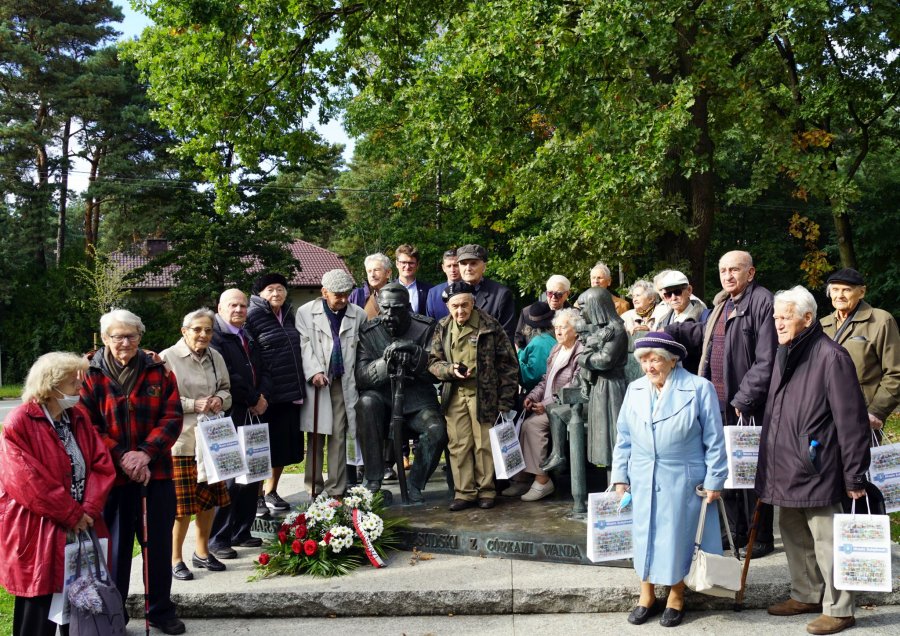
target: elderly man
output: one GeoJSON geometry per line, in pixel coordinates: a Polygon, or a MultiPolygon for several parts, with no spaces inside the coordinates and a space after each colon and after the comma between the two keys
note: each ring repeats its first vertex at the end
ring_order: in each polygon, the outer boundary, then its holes
{"type": "Polygon", "coordinates": [[[664,328],[670,324],[684,322],[690,320],[699,321],[706,306],[698,299],[692,299],[692,288],[686,275],[677,270],[670,270],[659,280],[659,287],[661,291],[661,295],[668,309],[657,322],[657,329],[664,328]]]}
{"type": "Polygon", "coordinates": [[[870,425],[874,429],[881,429],[885,421],[897,407],[900,400],[900,335],[896,321],[890,313],[873,307],[863,300],[866,290],[865,281],[860,273],[850,267],[837,271],[828,277],[826,292],[836,312],[823,318],[821,322],[824,333],[846,349],[853,361],[866,403],[870,425]]]}
{"type": "Polygon", "coordinates": [[[305,464],[304,480],[307,491],[312,492],[315,483],[316,494],[323,490],[333,497],[342,497],[347,487],[347,437],[356,438],[356,406],[358,398],[355,376],[359,332],[366,320],[365,311],[348,301],[353,284],[351,276],[342,269],[328,271],[322,278],[322,298],[308,302],[298,309],[296,324],[300,334],[301,352],[307,385],[307,395],[313,392],[313,400],[307,399],[301,408],[301,429],[309,434],[305,464]],[[328,479],[323,481],[322,472],[326,435],[328,448],[328,479]],[[313,421],[318,402],[318,422],[313,421]],[[318,436],[313,441],[314,429],[318,436]],[[312,473],[315,462],[316,474],[312,473]]]}
{"type": "Polygon", "coordinates": [[[513,408],[518,387],[518,362],[510,340],[505,337],[499,322],[477,307],[474,287],[466,282],[457,282],[445,288],[444,297],[450,314],[439,322],[434,334],[428,370],[442,382],[441,406],[446,416],[450,464],[455,487],[455,496],[449,507],[450,511],[459,511],[476,505],[483,509],[494,508],[495,502],[494,467],[488,432],[500,414],[513,408]]]}
{"type": "MultiPolygon", "coordinates": [[[[762,424],[777,343],[772,315],[772,293],[755,282],[756,271],[749,252],[731,251],[722,256],[719,262],[719,273],[723,291],[716,295],[713,307],[705,323],[687,322],[670,324],[665,330],[687,347],[690,356],[699,356],[698,375],[711,380],[716,390],[725,425],[735,425],[741,416],[746,423],[752,416],[758,426],[762,424]]],[[[746,545],[755,497],[746,490],[726,489],[723,496],[732,530],[738,545],[746,545]]],[[[765,504],[761,512],[753,558],[765,556],[774,550],[773,509],[765,504]]]]}
{"type": "Polygon", "coordinates": [[[349,302],[364,309],[368,319],[378,314],[377,301],[377,296],[380,290],[390,281],[392,269],[391,260],[382,253],[375,253],[366,257],[364,263],[367,279],[367,283],[353,290],[349,297],[349,302]]]}
{"type": "Polygon", "coordinates": [[[168,635],[185,633],[185,625],[176,615],[176,608],[171,599],[172,570],[166,557],[172,553],[172,531],[175,519],[176,503],[171,449],[181,433],[183,414],[175,377],[167,373],[164,364],[139,348],[145,328],[140,318],[129,311],[118,309],[103,315],[100,320],[102,347],[92,355],[80,394],[81,402],[110,452],[116,467],[116,480],[102,514],[110,532],[109,551],[112,578],[124,600],[128,595],[133,548],[142,526],[142,498],[146,496],[149,542],[156,556],[146,564],[149,572],[149,622],[168,635]]]}
{"type": "Polygon", "coordinates": [[[457,256],[457,251],[455,248],[446,251],[443,253],[441,266],[447,280],[431,288],[428,293],[425,314],[437,321],[449,314],[445,304],[441,299],[441,295],[443,291],[448,285],[461,280],[461,278],[457,256]]]}
{"type": "MultiPolygon", "coordinates": [[[[222,355],[229,374],[232,405],[229,414],[237,427],[251,422],[251,417],[261,417],[269,406],[265,396],[271,390],[271,379],[265,366],[257,343],[243,327],[246,321],[248,306],[248,297],[240,289],[228,289],[220,295],[210,346],[222,355]]],[[[238,556],[233,546],[246,547],[258,547],[262,545],[261,539],[251,536],[250,531],[256,512],[256,505],[261,484],[240,484],[230,478],[226,483],[232,505],[217,510],[213,521],[209,546],[211,552],[219,559],[232,559],[238,556]]]]}
{"type": "Polygon", "coordinates": [[[456,251],[462,280],[474,288],[475,306],[498,322],[512,343],[513,342],[516,319],[515,301],[512,294],[508,288],[494,281],[484,277],[487,255],[486,251],[482,246],[475,244],[469,244],[461,247],[456,251]]]}
{"type": "MultiPolygon", "coordinates": [[[[611,271],[607,265],[599,260],[590,271],[590,281],[591,287],[601,287],[608,290],[612,283],[611,271]]],[[[618,315],[622,315],[632,307],[627,300],[618,297],[610,292],[618,315]]]]}
{"type": "Polygon", "coordinates": [[[771,615],[782,616],[823,612],[806,626],[810,634],[833,634],[854,625],[854,593],[835,589],[833,566],[833,515],[842,512],[841,500],[844,494],[854,499],[864,496],[865,475],[870,463],[868,418],[864,398],[857,381],[853,363],[847,351],[826,336],[816,320],[816,302],[807,289],[798,286],[774,296],[774,318],[778,341],[778,349],[766,406],[755,487],[760,500],[779,506],[780,525],[791,581],[790,598],[767,608],[771,615]]]}
{"type": "Polygon", "coordinates": [[[438,405],[434,379],[427,367],[435,323],[432,319],[413,313],[402,284],[392,283],[385,287],[379,297],[380,315],[366,323],[361,330],[356,380],[360,393],[357,416],[366,475],[366,487],[376,493],[380,488],[384,474],[383,453],[393,413],[394,376],[401,372],[404,376],[402,413],[405,428],[418,436],[416,459],[409,474],[408,493],[411,503],[423,503],[425,485],[437,466],[446,441],[446,425],[438,405]]]}
{"type": "MultiPolygon", "coordinates": [[[[569,279],[561,275],[552,275],[546,282],[545,286],[546,302],[553,314],[549,319],[551,321],[556,311],[572,306],[567,301],[570,294],[571,286],[569,279]]],[[[530,308],[533,309],[534,304],[526,307],[520,315],[516,329],[514,343],[518,350],[524,349],[529,342],[524,333],[526,324],[525,318],[525,314],[530,308]]]]}
{"type": "Polygon", "coordinates": [[[402,244],[395,250],[395,259],[398,271],[398,281],[408,290],[412,312],[425,315],[428,293],[432,286],[427,282],[417,279],[417,272],[419,267],[420,257],[419,251],[413,246],[408,244],[402,244]]]}

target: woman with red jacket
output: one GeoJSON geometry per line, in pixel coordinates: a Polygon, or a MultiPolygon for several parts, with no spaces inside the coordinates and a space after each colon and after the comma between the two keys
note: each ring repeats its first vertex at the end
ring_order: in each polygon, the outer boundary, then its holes
{"type": "Polygon", "coordinates": [[[115,478],[115,471],[109,452],[81,408],[73,408],[78,402],[82,374],[87,367],[87,361],[72,353],[52,352],[40,357],[29,371],[22,396],[23,403],[8,415],[0,439],[0,538],[0,584],[15,596],[13,634],[25,636],[53,635],[57,626],[48,619],[52,595],[63,590],[64,551],[68,536],[93,526],[102,537],[107,534],[102,515],[104,505],[115,478]]]}

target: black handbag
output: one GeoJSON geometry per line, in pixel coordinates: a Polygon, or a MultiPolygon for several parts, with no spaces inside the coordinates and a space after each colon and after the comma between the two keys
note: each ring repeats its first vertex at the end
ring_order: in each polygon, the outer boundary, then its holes
{"type": "Polygon", "coordinates": [[[67,593],[69,604],[69,636],[122,636],[126,635],[124,609],[121,596],[117,588],[113,583],[95,532],[92,528],[87,532],[81,532],[78,537],[79,543],[75,580],[68,586],[67,593]],[[87,539],[93,544],[93,568],[89,565],[82,574],[82,558],[88,553],[84,546],[87,539]]]}

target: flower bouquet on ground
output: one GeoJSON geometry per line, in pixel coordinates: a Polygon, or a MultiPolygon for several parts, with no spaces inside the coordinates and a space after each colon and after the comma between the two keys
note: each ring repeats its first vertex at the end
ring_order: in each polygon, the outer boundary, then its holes
{"type": "Polygon", "coordinates": [[[398,529],[406,523],[401,519],[386,519],[383,514],[385,508],[381,493],[374,494],[363,486],[354,486],[342,500],[321,495],[313,502],[286,516],[277,534],[277,539],[268,543],[256,562],[255,571],[250,581],[275,575],[288,575],[307,574],[324,577],[340,576],[349,573],[367,560],[375,567],[384,567],[383,559],[389,551],[399,549],[398,529]]]}

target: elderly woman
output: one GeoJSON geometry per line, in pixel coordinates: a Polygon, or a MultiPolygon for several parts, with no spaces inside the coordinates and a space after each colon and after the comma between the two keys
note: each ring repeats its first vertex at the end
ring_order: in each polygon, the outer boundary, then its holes
{"type": "Polygon", "coordinates": [[[172,562],[172,576],[179,580],[192,580],[194,575],[183,562],[182,549],[192,515],[196,515],[196,545],[192,560],[193,567],[222,572],[226,567],[209,550],[209,539],[216,508],[228,506],[230,501],[225,483],[207,484],[201,449],[197,442],[197,423],[199,415],[214,416],[231,407],[230,378],[224,359],[219,352],[209,347],[213,335],[214,313],[205,307],[187,314],[184,318],[181,330],[182,338],[173,346],[161,352],[160,356],[176,377],[184,416],[183,429],[172,449],[174,476],[176,491],[176,517],[173,529],[172,562]]]}
{"type": "Polygon", "coordinates": [[[577,371],[577,358],[584,346],[578,339],[576,324],[580,319],[578,311],[570,308],[557,311],[553,323],[557,343],[550,352],[547,362],[547,370],[539,382],[525,397],[524,407],[530,413],[522,424],[520,439],[525,462],[525,470],[514,477],[512,485],[501,493],[505,496],[521,496],[521,501],[537,501],[553,493],[555,488],[550,476],[540,466],[548,457],[550,437],[550,423],[548,409],[554,408],[554,402],[559,390],[571,382],[577,371]]]}
{"type": "MultiPolygon", "coordinates": [[[[116,480],[102,514],[110,532],[109,550],[112,576],[124,600],[128,597],[134,542],[142,526],[142,501],[146,502],[148,539],[157,555],[170,552],[175,511],[175,493],[172,477],[171,449],[181,432],[183,416],[176,383],[162,362],[139,348],[145,328],[141,318],[126,310],[116,309],[100,317],[100,331],[104,346],[92,355],[81,392],[81,400],[110,453],[117,468],[116,480]]],[[[185,625],[176,615],[176,608],[170,597],[172,577],[171,570],[162,559],[154,558],[147,562],[149,581],[149,622],[168,635],[184,633],[185,625]]]]}
{"type": "Polygon", "coordinates": [[[524,322],[523,334],[527,343],[517,354],[520,368],[521,384],[526,391],[533,389],[544,375],[547,369],[548,357],[556,342],[550,332],[553,327],[554,310],[545,302],[539,301],[525,308],[522,314],[524,322]]]}
{"type": "Polygon", "coordinates": [[[442,382],[441,407],[446,416],[450,465],[455,487],[455,496],[449,507],[450,511],[460,511],[475,505],[484,510],[495,506],[494,466],[488,431],[495,423],[499,415],[513,408],[518,385],[518,363],[511,343],[499,322],[475,306],[475,287],[463,281],[449,284],[442,295],[450,313],[438,323],[433,336],[428,371],[442,382]]]}
{"type": "Polygon", "coordinates": [[[295,325],[295,317],[287,297],[287,279],[280,274],[270,273],[260,277],[254,282],[245,328],[258,343],[272,382],[271,395],[266,396],[269,404],[266,414],[269,428],[273,477],[264,483],[264,495],[258,499],[257,516],[267,515],[269,509],[276,511],[287,511],[291,506],[277,494],[277,488],[284,466],[302,462],[303,455],[303,439],[300,427],[300,407],[305,396],[305,377],[302,366],[300,335],[295,325]]]}
{"type": "MultiPolygon", "coordinates": [[[[635,355],[646,375],[630,384],[618,418],[618,437],[614,453],[612,481],[620,498],[629,489],[633,498],[634,567],[641,580],[639,603],[628,616],[628,622],[639,625],[662,610],[655,598],[655,584],[672,586],[659,624],[669,627],[681,624],[684,614],[684,578],[689,571],[701,505],[698,488],[703,488],[707,502],[718,500],[727,474],[723,429],[715,389],[709,381],[686,371],[679,363],[687,354],[686,349],[665,332],[652,332],[637,341],[635,355]]],[[[721,554],[722,548],[717,509],[712,506],[707,512],[702,542],[703,551],[721,554]]]]}
{"type": "Polygon", "coordinates": [[[115,471],[110,454],[83,411],[74,407],[79,401],[78,393],[87,361],[72,353],[55,352],[42,355],[29,370],[20,405],[7,416],[0,439],[0,551],[0,584],[14,596],[13,635],[29,636],[55,634],[57,625],[48,618],[52,595],[63,588],[64,550],[68,533],[95,527],[102,536],[106,534],[102,511],[115,478],[115,471]]]}
{"type": "Polygon", "coordinates": [[[855,366],[857,377],[864,395],[871,429],[880,429],[900,403],[900,335],[896,321],[890,313],[873,307],[863,300],[866,292],[865,280],[855,269],[844,268],[828,276],[826,292],[836,312],[823,318],[821,324],[824,333],[847,350],[855,366]]]}
{"type": "Polygon", "coordinates": [[[652,330],[655,322],[653,315],[660,297],[656,291],[652,282],[642,279],[637,281],[630,287],[629,294],[635,307],[621,315],[625,328],[629,335],[634,335],[652,330]]]}

